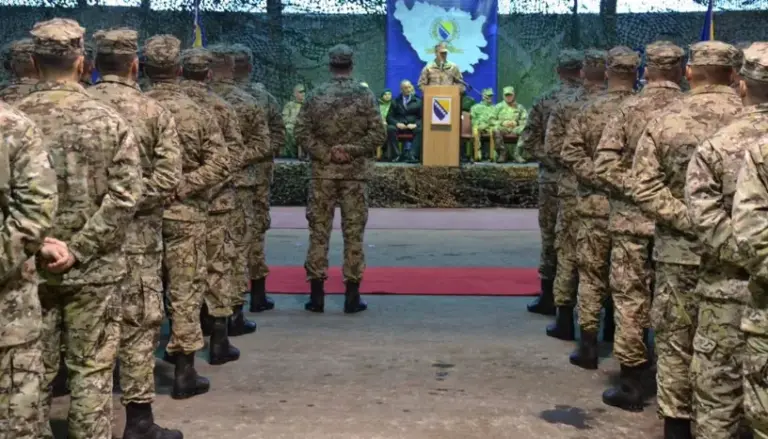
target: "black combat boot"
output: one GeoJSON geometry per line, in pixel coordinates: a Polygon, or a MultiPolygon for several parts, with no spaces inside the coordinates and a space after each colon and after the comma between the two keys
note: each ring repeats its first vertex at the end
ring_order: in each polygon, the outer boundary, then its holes
{"type": "Polygon", "coordinates": [[[320,313],[324,312],[324,280],[310,280],[311,290],[310,297],[309,301],[305,305],[305,310],[312,312],[320,313]]]}
{"type": "Polygon", "coordinates": [[[213,326],[213,317],[209,314],[207,306],[204,302],[201,307],[200,314],[200,319],[201,329],[203,336],[207,337],[212,334],[213,326]]]}
{"type": "Polygon", "coordinates": [[[233,313],[229,320],[228,336],[233,337],[254,333],[257,329],[257,324],[254,322],[247,319],[243,311],[243,305],[242,304],[233,307],[233,313]]]}
{"type": "Polygon", "coordinates": [[[261,312],[274,309],[274,301],[266,295],[266,278],[261,278],[259,279],[252,279],[250,289],[250,312],[261,312]]]}
{"type": "Polygon", "coordinates": [[[620,374],[618,386],[606,390],[602,395],[602,399],[605,404],[627,411],[634,412],[641,412],[644,408],[644,401],[647,393],[644,385],[645,379],[645,375],[649,367],[649,363],[645,363],[641,365],[633,367],[620,365],[620,374]]]}
{"type": "Polygon", "coordinates": [[[614,306],[612,298],[609,297],[606,301],[604,306],[603,327],[603,341],[607,343],[613,343],[614,339],[615,331],[615,325],[614,306]]]}
{"type": "Polygon", "coordinates": [[[560,339],[566,341],[571,341],[575,340],[574,318],[573,314],[574,308],[573,306],[557,306],[557,314],[555,323],[547,326],[546,330],[546,334],[551,337],[560,339]]]}
{"type": "Polygon", "coordinates": [[[151,404],[142,404],[130,403],[126,405],[126,423],[122,439],[183,439],[183,434],[177,430],[171,430],[163,428],[155,424],[153,416],[151,404]]]}
{"type": "Polygon", "coordinates": [[[65,363],[64,356],[64,352],[60,356],[59,369],[57,374],[52,384],[53,397],[57,397],[62,396],[69,395],[70,392],[68,386],[68,369],[65,363]]]}
{"type": "Polygon", "coordinates": [[[529,312],[538,314],[555,316],[556,312],[556,309],[554,305],[553,288],[554,280],[541,279],[541,291],[539,295],[532,303],[528,304],[527,308],[529,312]]]}
{"type": "Polygon", "coordinates": [[[199,375],[194,367],[195,353],[184,354],[179,353],[172,355],[175,366],[174,380],[171,397],[178,400],[191,398],[208,392],[210,388],[210,384],[209,380],[199,375]]]}
{"type": "Polygon", "coordinates": [[[367,310],[368,306],[365,302],[361,300],[359,289],[359,282],[347,282],[346,285],[344,309],[344,313],[349,314],[353,314],[367,310]]]}
{"type": "Polygon", "coordinates": [[[679,419],[664,417],[664,439],[691,439],[693,438],[691,430],[691,421],[687,419],[679,419]]]}
{"type": "Polygon", "coordinates": [[[227,331],[228,327],[227,318],[223,317],[219,318],[214,318],[213,329],[209,343],[209,364],[214,365],[221,365],[238,360],[240,356],[240,351],[230,344],[227,331]]]}
{"type": "Polygon", "coordinates": [[[593,370],[598,368],[598,347],[597,340],[598,336],[596,331],[588,331],[582,328],[581,331],[579,344],[576,350],[569,356],[570,363],[584,369],[593,370]]]}

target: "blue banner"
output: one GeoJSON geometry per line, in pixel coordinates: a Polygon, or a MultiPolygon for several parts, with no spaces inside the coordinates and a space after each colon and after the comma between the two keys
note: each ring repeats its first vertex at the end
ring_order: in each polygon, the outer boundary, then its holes
{"type": "Polygon", "coordinates": [[[387,0],[387,47],[386,84],[396,96],[399,92],[399,85],[402,80],[408,79],[416,86],[421,71],[427,63],[434,60],[434,46],[440,42],[445,42],[448,46],[448,60],[458,65],[466,82],[476,91],[467,90],[470,96],[477,98],[482,89],[487,88],[497,89],[497,56],[498,0],[387,0]]]}

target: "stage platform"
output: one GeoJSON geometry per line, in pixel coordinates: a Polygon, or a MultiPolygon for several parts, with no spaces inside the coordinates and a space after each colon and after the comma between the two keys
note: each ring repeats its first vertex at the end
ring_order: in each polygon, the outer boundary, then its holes
{"type": "MultiPolygon", "coordinates": [[[[381,163],[374,165],[369,185],[368,199],[370,207],[401,208],[405,207],[434,208],[473,208],[486,207],[537,208],[538,190],[537,180],[538,164],[523,164],[467,163],[458,168],[438,167],[424,167],[419,164],[381,163]]],[[[276,163],[272,191],[272,206],[304,206],[307,198],[307,181],[309,174],[309,164],[303,161],[279,159],[276,163]]]]}

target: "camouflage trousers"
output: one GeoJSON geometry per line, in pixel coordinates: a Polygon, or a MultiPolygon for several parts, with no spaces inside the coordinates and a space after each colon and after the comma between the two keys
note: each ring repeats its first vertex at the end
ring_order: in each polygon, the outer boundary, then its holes
{"type": "Polygon", "coordinates": [[[203,348],[204,342],[200,326],[200,312],[206,285],[206,223],[163,220],[163,241],[164,245],[163,266],[168,284],[166,288],[169,317],[172,321],[170,339],[166,349],[170,354],[179,353],[189,354],[203,348]]]}
{"type": "MultiPolygon", "coordinates": [[[[40,285],[39,292],[43,313],[43,333],[41,337],[45,375],[42,387],[41,404],[44,419],[49,420],[52,398],[51,387],[59,369],[61,332],[64,327],[65,363],[69,371],[68,380],[71,395],[68,419],[68,437],[72,439],[111,439],[113,372],[116,363],[120,341],[121,315],[121,298],[124,287],[122,279],[120,283],[103,285],[60,286],[40,285]]],[[[48,422],[43,425],[43,437],[47,439],[54,438],[48,422]]]]}
{"type": "MultiPolygon", "coordinates": [[[[0,437],[4,438],[25,439],[39,439],[46,420],[42,416],[44,412],[40,406],[42,401],[41,394],[44,372],[42,347],[39,339],[34,340],[20,345],[0,348],[0,394],[0,437]]],[[[28,283],[32,287],[29,294],[37,294],[35,283],[28,283]]]]}
{"type": "Polygon", "coordinates": [[[510,150],[516,153],[517,149],[516,147],[517,143],[515,138],[514,143],[510,141],[509,143],[505,141],[505,137],[514,134],[514,128],[497,128],[493,130],[494,144],[498,161],[504,162],[508,159],[510,150]]]}
{"type": "Polygon", "coordinates": [[[266,233],[271,228],[270,203],[270,191],[273,178],[274,163],[269,163],[259,164],[260,169],[258,183],[252,190],[252,202],[253,208],[251,212],[246,212],[249,227],[252,231],[250,252],[248,256],[248,271],[251,279],[260,279],[265,277],[270,273],[266,263],[265,248],[266,233]]]}
{"type": "Polygon", "coordinates": [[[657,262],[656,269],[656,293],[653,300],[651,315],[655,336],[655,347],[657,358],[657,398],[660,416],[683,419],[693,419],[692,407],[693,393],[690,375],[690,368],[693,352],[693,340],[697,325],[698,311],[698,298],[695,293],[699,266],[657,262]]]}
{"type": "Polygon", "coordinates": [[[246,228],[245,216],[241,208],[230,211],[220,212],[210,212],[206,224],[206,257],[207,265],[206,290],[203,296],[210,315],[218,318],[232,316],[232,298],[235,293],[242,295],[243,290],[235,288],[236,281],[241,279],[244,269],[238,270],[237,262],[239,258],[236,250],[244,244],[241,240],[246,228]]]}
{"type": "Polygon", "coordinates": [[[752,431],[755,439],[768,439],[768,336],[746,333],[745,348],[743,359],[743,372],[744,376],[743,383],[745,416],[752,431]]]}
{"type": "Polygon", "coordinates": [[[154,368],[155,364],[154,352],[158,344],[161,326],[164,316],[162,279],[161,275],[162,253],[149,253],[147,254],[126,254],[128,265],[128,284],[123,292],[121,338],[119,351],[121,400],[124,405],[130,403],[153,403],[155,396],[154,368]]]}
{"type": "Polygon", "coordinates": [[[583,218],[578,232],[576,250],[578,274],[578,322],[583,331],[595,332],[599,331],[600,315],[604,300],[608,297],[609,262],[611,249],[611,238],[608,232],[608,218],[583,218]]]}
{"type": "Polygon", "coordinates": [[[557,253],[555,247],[556,234],[555,234],[558,212],[558,208],[559,202],[557,196],[557,187],[556,183],[547,183],[539,181],[538,217],[538,221],[541,237],[541,249],[539,269],[539,274],[542,280],[554,280],[557,268],[557,253]]]}
{"type": "MultiPolygon", "coordinates": [[[[715,439],[729,439],[738,437],[741,425],[744,418],[743,401],[743,382],[742,363],[745,346],[745,334],[739,329],[745,305],[733,300],[721,300],[702,297],[699,303],[698,324],[693,342],[694,353],[691,365],[691,380],[693,384],[693,408],[695,423],[694,436],[698,438],[715,439]]],[[[747,289],[747,281],[727,280],[722,282],[726,288],[747,289]]],[[[703,286],[701,281],[698,288],[712,288],[712,284],[703,286]]]]}
{"type": "Polygon", "coordinates": [[[612,236],[609,283],[614,304],[616,325],[613,353],[621,365],[633,367],[641,365],[649,361],[644,338],[644,329],[650,328],[650,314],[652,298],[651,288],[653,273],[651,258],[652,238],[620,234],[612,236]]]}
{"type": "Polygon", "coordinates": [[[309,245],[305,265],[308,280],[323,280],[327,279],[329,245],[336,203],[340,205],[342,233],[344,245],[343,258],[343,276],[345,282],[361,282],[366,265],[363,244],[364,233],[368,218],[367,185],[364,181],[317,179],[311,179],[306,213],[309,229],[309,245]]]}
{"type": "Polygon", "coordinates": [[[577,210],[577,199],[573,197],[561,197],[559,201],[556,228],[555,246],[557,254],[557,267],[553,290],[555,303],[556,306],[573,306],[577,295],[578,279],[576,244],[580,221],[577,210]]]}

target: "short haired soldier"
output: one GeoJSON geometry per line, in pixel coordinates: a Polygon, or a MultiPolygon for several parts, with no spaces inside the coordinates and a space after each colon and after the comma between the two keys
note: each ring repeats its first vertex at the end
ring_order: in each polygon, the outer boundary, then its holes
{"type": "Polygon", "coordinates": [[[32,59],[32,54],[34,46],[33,40],[28,38],[12,42],[4,48],[4,67],[12,76],[12,82],[0,91],[0,101],[4,101],[11,104],[28,95],[34,87],[37,82],[37,76],[32,59]]]}

